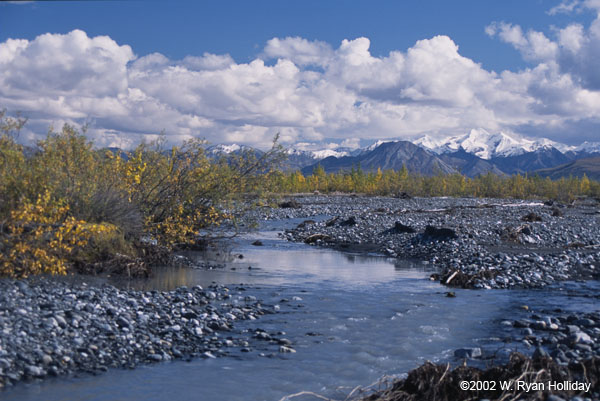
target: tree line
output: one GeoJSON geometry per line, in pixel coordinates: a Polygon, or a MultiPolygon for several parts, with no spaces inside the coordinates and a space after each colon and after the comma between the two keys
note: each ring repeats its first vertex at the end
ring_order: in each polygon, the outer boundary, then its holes
{"type": "Polygon", "coordinates": [[[365,172],[359,166],[350,170],[327,174],[321,166],[317,166],[311,174],[306,176],[299,171],[287,172],[278,172],[272,175],[267,185],[271,191],[278,193],[301,193],[318,191],[324,193],[340,192],[347,193],[362,193],[370,195],[394,195],[404,192],[414,196],[488,197],[503,198],[549,198],[567,202],[581,196],[600,196],[600,182],[589,179],[585,174],[581,177],[568,177],[555,180],[537,175],[520,175],[502,176],[490,173],[471,178],[458,173],[427,176],[409,172],[405,166],[400,170],[381,170],[365,172]]]}

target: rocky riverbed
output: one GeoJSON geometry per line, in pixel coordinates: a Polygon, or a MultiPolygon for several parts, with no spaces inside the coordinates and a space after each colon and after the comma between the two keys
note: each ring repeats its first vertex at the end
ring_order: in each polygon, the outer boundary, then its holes
{"type": "Polygon", "coordinates": [[[281,208],[264,210],[260,217],[264,219],[292,217],[303,217],[307,220],[283,235],[288,239],[355,252],[377,252],[400,258],[418,258],[437,268],[439,273],[432,277],[447,285],[468,288],[525,288],[542,287],[560,280],[596,278],[600,277],[600,202],[595,199],[583,199],[568,205],[552,202],[494,199],[418,198],[393,198],[350,196],[303,196],[281,204],[281,208]]]}
{"type": "Polygon", "coordinates": [[[101,286],[75,285],[53,279],[39,278],[25,281],[0,280],[0,388],[21,381],[82,372],[96,373],[112,368],[132,368],[139,364],[197,357],[213,358],[235,352],[251,352],[251,338],[271,341],[275,352],[294,352],[288,340],[260,331],[253,333],[235,333],[233,328],[237,320],[254,320],[267,313],[274,313],[280,307],[264,305],[252,295],[247,295],[243,287],[231,288],[215,285],[205,289],[199,286],[179,288],[173,291],[124,291],[108,285],[101,286]]]}
{"type": "MultiPolygon", "coordinates": [[[[298,217],[307,219],[294,228],[282,234],[288,240],[356,252],[376,252],[399,258],[417,258],[435,268],[438,273],[432,274],[431,279],[446,285],[477,289],[540,288],[567,280],[600,278],[600,202],[595,199],[582,199],[567,205],[551,201],[537,201],[494,199],[414,198],[406,196],[390,198],[351,196],[302,196],[282,203],[278,209],[262,210],[262,219],[298,217]]],[[[529,318],[517,320],[506,319],[501,324],[519,329],[519,334],[505,340],[509,342],[519,341],[527,347],[535,357],[551,356],[559,365],[567,365],[600,356],[600,313],[566,313],[559,309],[540,311],[528,310],[529,318]]],[[[479,348],[456,349],[455,358],[478,358],[483,357],[479,348]]],[[[447,296],[452,297],[455,293],[448,291],[447,296]]]]}

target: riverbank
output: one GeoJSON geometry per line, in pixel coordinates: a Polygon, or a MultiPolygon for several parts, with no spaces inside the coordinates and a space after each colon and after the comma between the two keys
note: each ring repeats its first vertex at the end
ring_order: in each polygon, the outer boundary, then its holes
{"type": "MultiPolygon", "coordinates": [[[[98,373],[113,368],[133,368],[140,364],[198,357],[213,358],[230,354],[234,350],[250,352],[249,338],[253,333],[242,335],[232,330],[237,320],[256,320],[262,315],[275,312],[278,307],[263,304],[253,296],[245,293],[244,287],[229,288],[216,284],[205,289],[200,286],[181,287],[173,291],[137,291],[121,290],[109,285],[89,286],[84,283],[75,285],[52,278],[38,277],[27,281],[0,280],[0,383],[0,388],[21,381],[77,373],[98,373]]],[[[288,341],[269,336],[275,352],[292,350],[288,341]]]]}
{"type": "Polygon", "coordinates": [[[539,357],[531,359],[515,352],[506,365],[492,367],[484,370],[472,367],[460,366],[453,369],[448,365],[438,365],[427,363],[409,372],[406,378],[392,382],[386,390],[378,391],[363,399],[363,401],[406,401],[425,400],[448,401],[475,400],[540,400],[559,401],[570,400],[574,401],[595,400],[600,399],[600,358],[589,359],[582,363],[574,363],[567,366],[561,366],[549,358],[539,357]]]}
{"type": "MultiPolygon", "coordinates": [[[[507,210],[516,210],[510,224],[516,223],[523,212],[543,213],[547,205],[506,201],[466,199],[395,199],[309,196],[297,200],[300,207],[264,209],[256,217],[284,222],[266,222],[267,232],[243,240],[244,258],[215,270],[188,269],[184,272],[204,271],[203,288],[196,287],[198,276],[186,275],[190,287],[169,291],[153,283],[152,291],[128,291],[98,284],[84,286],[44,280],[0,282],[2,327],[12,328],[1,336],[0,357],[10,364],[0,375],[17,374],[17,381],[39,380],[54,375],[112,370],[103,376],[114,379],[124,373],[111,368],[125,368],[160,361],[192,359],[202,377],[212,377],[214,395],[220,386],[240,386],[246,376],[272,392],[282,388],[290,375],[312,389],[332,389],[338,385],[363,383],[376,365],[377,373],[406,372],[428,360],[450,361],[453,366],[467,359],[470,367],[505,361],[509,351],[517,348],[530,356],[548,357],[562,368],[574,363],[584,363],[600,355],[600,316],[592,301],[580,309],[572,307],[571,294],[563,292],[559,301],[549,301],[561,291],[559,280],[528,286],[514,286],[515,291],[478,291],[447,289],[428,279],[429,268],[442,266],[422,256],[428,264],[415,263],[412,273],[407,271],[400,253],[395,258],[377,241],[316,241],[312,243],[357,253],[375,252],[387,254],[360,268],[358,260],[365,258],[277,239],[277,232],[301,224],[282,235],[303,243],[321,227],[363,238],[362,229],[377,232],[386,226],[396,228],[399,214],[382,211],[404,209],[415,221],[400,223],[415,229],[416,233],[387,232],[380,237],[396,238],[398,246],[411,237],[416,257],[428,246],[449,250],[461,245],[463,236],[472,241],[462,228],[452,228],[453,219],[416,221],[419,215],[431,220],[447,214],[435,209],[450,208],[468,213],[489,212],[488,220],[508,215],[507,210]],[[423,239],[427,225],[453,230],[458,239],[423,239]],[[269,385],[252,372],[281,372],[269,385]],[[322,360],[322,355],[347,362],[339,370],[322,360]],[[231,369],[244,370],[227,383],[220,375],[232,373],[231,369]],[[248,285],[207,286],[213,279],[221,283],[252,283],[248,285]],[[211,327],[213,315],[230,328],[211,327]],[[258,352],[277,354],[279,358],[258,358],[258,352]],[[261,317],[254,326],[237,321],[261,317]],[[228,371],[208,373],[217,363],[228,371]],[[348,369],[359,372],[356,377],[345,377],[348,369]],[[287,297],[300,309],[288,309],[287,297]],[[240,309],[246,316],[236,316],[232,309],[240,309]],[[336,379],[322,382],[320,377],[329,375],[336,379]],[[183,316],[191,308],[197,317],[183,316]],[[108,325],[109,331],[104,333],[98,325],[108,325]],[[296,296],[303,297],[302,305],[295,303],[296,296]],[[234,357],[211,359],[225,354],[234,357]],[[242,333],[237,327],[252,328],[242,333]],[[242,353],[246,349],[256,350],[250,354],[242,353]],[[63,348],[54,353],[54,344],[63,348]],[[372,215],[372,228],[366,223],[372,215]],[[192,331],[197,326],[203,334],[192,331]],[[279,309],[289,313],[272,313],[279,309]]],[[[155,364],[155,377],[186,375],[187,364],[155,364]]],[[[570,208],[578,223],[596,208],[591,204],[558,207],[568,217],[570,208]]],[[[565,238],[586,233],[588,241],[595,241],[593,228],[566,227],[565,238]]],[[[575,259],[594,255],[593,248],[569,248],[566,255],[575,259]]],[[[597,299],[596,287],[590,286],[575,295],[581,299],[597,299]]],[[[539,246],[535,254],[544,257],[552,252],[539,246]]],[[[132,372],[138,378],[147,376],[146,368],[132,372]]],[[[277,393],[255,389],[267,399],[277,393]]],[[[181,379],[183,387],[195,376],[191,375],[181,379]]],[[[512,246],[517,250],[529,245],[519,242],[512,246]]],[[[186,283],[178,280],[169,289],[186,283]]],[[[9,377],[6,384],[15,382],[9,377]]]]}
{"type": "Polygon", "coordinates": [[[440,272],[432,277],[446,285],[467,288],[538,288],[563,280],[600,278],[600,202],[595,199],[583,199],[567,205],[549,202],[502,199],[448,198],[393,198],[350,196],[305,196],[295,198],[291,204],[282,204],[289,207],[262,211],[261,218],[266,219],[290,217],[303,217],[307,220],[284,234],[286,239],[353,252],[376,252],[399,258],[416,258],[432,265],[440,272]]]}

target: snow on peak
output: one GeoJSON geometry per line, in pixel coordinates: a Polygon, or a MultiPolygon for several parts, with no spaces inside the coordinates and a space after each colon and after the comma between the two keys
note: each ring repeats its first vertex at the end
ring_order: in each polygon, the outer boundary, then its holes
{"type": "Polygon", "coordinates": [[[305,156],[318,160],[323,159],[327,157],[333,156],[337,158],[349,155],[349,153],[346,151],[331,149],[326,149],[313,151],[296,149],[290,149],[292,148],[286,150],[286,153],[290,155],[305,156]]]}
{"type": "Polygon", "coordinates": [[[491,133],[483,129],[472,129],[469,133],[463,136],[456,136],[443,139],[433,139],[427,136],[418,139],[415,143],[438,154],[449,153],[457,151],[462,148],[465,152],[473,154],[483,159],[489,160],[493,157],[500,157],[515,156],[534,151],[544,148],[549,149],[553,147],[563,151],[569,150],[568,146],[560,144],[545,138],[534,140],[525,138],[516,134],[510,134],[502,132],[495,133],[491,133]]]}
{"type": "Polygon", "coordinates": [[[423,148],[431,151],[437,154],[449,153],[457,151],[460,147],[459,141],[461,138],[460,136],[444,138],[440,139],[432,138],[426,135],[414,141],[414,144],[423,148]]]}
{"type": "Polygon", "coordinates": [[[597,153],[600,153],[600,142],[591,142],[586,141],[573,149],[576,152],[597,153]]]}
{"type": "Polygon", "coordinates": [[[239,151],[242,147],[241,145],[235,144],[227,145],[223,144],[219,144],[210,148],[211,153],[224,153],[229,154],[233,152],[239,151]]]}
{"type": "Polygon", "coordinates": [[[349,155],[348,154],[348,152],[343,151],[339,151],[331,149],[323,149],[325,150],[314,151],[310,152],[312,153],[314,158],[319,159],[323,159],[327,157],[333,156],[337,158],[345,156],[349,155]]]}
{"type": "Polygon", "coordinates": [[[399,142],[396,140],[379,140],[377,141],[371,145],[365,148],[364,151],[369,151],[373,150],[379,146],[385,143],[395,142],[399,142]]]}

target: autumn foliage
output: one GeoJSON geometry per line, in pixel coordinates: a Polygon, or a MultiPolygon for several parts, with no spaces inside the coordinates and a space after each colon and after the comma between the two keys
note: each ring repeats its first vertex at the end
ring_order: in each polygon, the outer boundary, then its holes
{"type": "Polygon", "coordinates": [[[262,180],[269,176],[280,153],[277,146],[260,158],[250,154],[224,160],[209,161],[204,152],[204,143],[195,139],[180,146],[165,150],[163,141],[140,145],[132,152],[95,150],[85,135],[67,124],[58,132],[52,131],[26,155],[25,149],[14,140],[25,121],[5,117],[3,112],[0,117],[0,275],[22,277],[39,273],[65,274],[70,268],[114,260],[139,260],[146,255],[148,247],[160,248],[165,254],[177,247],[197,243],[200,230],[212,233],[224,222],[235,224],[242,211],[259,198],[262,180]]]}
{"type": "Polygon", "coordinates": [[[308,177],[299,172],[281,172],[277,167],[284,154],[275,141],[273,148],[260,157],[249,151],[241,155],[214,160],[205,156],[205,143],[195,139],[167,150],[164,140],[141,144],[131,152],[95,149],[83,132],[67,124],[58,132],[53,130],[34,148],[23,148],[16,139],[26,120],[18,118],[9,118],[0,110],[0,275],[18,277],[41,273],[64,274],[74,267],[87,271],[105,263],[134,265],[147,264],[149,255],[168,254],[174,249],[199,242],[201,234],[211,237],[225,222],[228,231],[234,230],[248,209],[264,204],[264,195],[278,196],[282,194],[319,191],[323,193],[348,192],[376,195],[393,195],[404,192],[413,196],[540,197],[569,201],[578,196],[600,196],[600,183],[588,179],[571,177],[553,181],[539,176],[498,176],[491,174],[470,178],[458,174],[427,176],[410,173],[407,169],[363,172],[359,165],[350,171],[328,174],[319,166],[308,177]]]}
{"type": "Polygon", "coordinates": [[[547,198],[568,202],[579,196],[600,196],[600,183],[589,179],[584,174],[581,178],[571,177],[553,180],[535,175],[524,175],[500,176],[490,173],[473,178],[470,178],[458,173],[427,176],[411,173],[405,168],[398,170],[381,170],[366,172],[357,167],[352,170],[326,174],[322,167],[317,167],[312,174],[306,176],[298,171],[273,175],[269,184],[275,191],[285,193],[304,193],[318,191],[322,193],[342,192],[347,193],[361,193],[372,195],[392,196],[404,192],[414,196],[488,197],[493,198],[547,198]]]}

